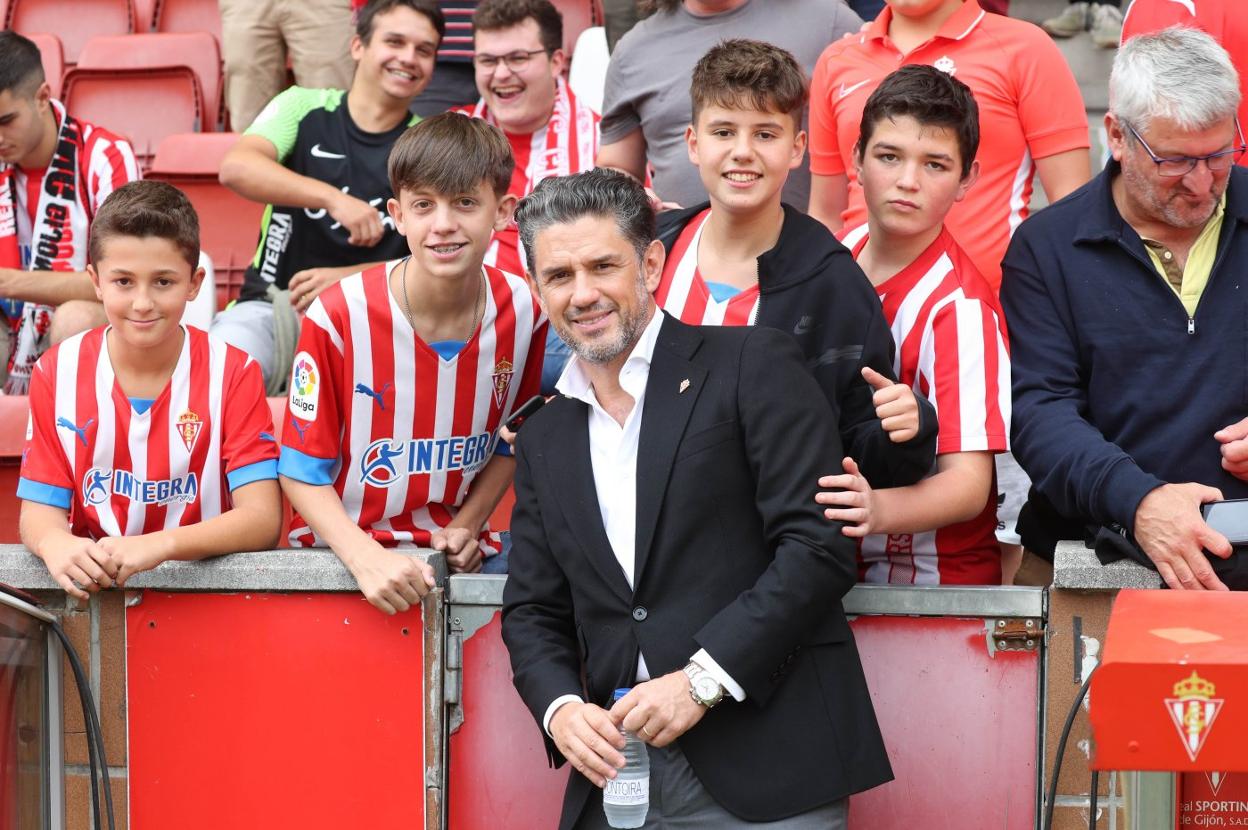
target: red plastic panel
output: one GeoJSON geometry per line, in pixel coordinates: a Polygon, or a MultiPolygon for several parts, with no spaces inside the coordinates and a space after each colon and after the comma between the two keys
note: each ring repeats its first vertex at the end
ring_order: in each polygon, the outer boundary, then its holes
{"type": "Polygon", "coordinates": [[[1248,713],[1243,701],[1248,700],[1248,596],[1240,592],[1204,592],[1125,590],[1117,595],[1106,634],[1102,660],[1090,686],[1090,720],[1095,740],[1094,767],[1100,769],[1248,772],[1248,755],[1244,751],[1244,736],[1248,734],[1248,713]]]}
{"type": "Polygon", "coordinates": [[[224,828],[300,828],[304,830],[424,827],[425,778],[422,621],[419,608],[390,618],[371,608],[359,594],[176,594],[145,592],[139,605],[126,609],[130,830],[220,830],[224,828]]]}
{"type": "Polygon", "coordinates": [[[496,616],[463,644],[463,725],[449,739],[448,817],[450,830],[498,830],[502,828],[557,828],[569,766],[558,771],[550,770],[537,724],[515,691],[507,652],[501,638],[501,614],[496,616]]]}
{"type": "Polygon", "coordinates": [[[853,627],[896,780],[851,799],[850,830],[980,830],[1030,830],[1034,828],[1039,678],[1039,652],[989,652],[984,619],[859,617],[853,627]]]}

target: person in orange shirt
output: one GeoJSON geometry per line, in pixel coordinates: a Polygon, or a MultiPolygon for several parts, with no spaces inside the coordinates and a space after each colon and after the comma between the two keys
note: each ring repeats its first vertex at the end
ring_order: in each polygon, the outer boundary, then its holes
{"type": "MultiPolygon", "coordinates": [[[[1198,3],[1179,3],[1172,0],[1134,0],[1126,14],[1121,37],[1123,43],[1137,35],[1156,32],[1174,25],[1198,28],[1212,36],[1228,53],[1239,75],[1241,98],[1238,115],[1241,124],[1248,123],[1248,16],[1244,16],[1242,3],[1234,0],[1202,0],[1198,3]]],[[[1248,158],[1241,158],[1239,164],[1248,165],[1248,158]]]]}
{"type": "Polygon", "coordinates": [[[812,82],[810,128],[812,187],[810,213],[836,232],[865,224],[867,209],[851,162],[865,102],[884,77],[904,64],[925,63],[952,74],[972,89],[980,109],[982,141],[978,156],[982,176],[973,191],[948,214],[948,227],[995,290],[1000,284],[1000,262],[1013,231],[1026,216],[1036,172],[1051,202],[1061,198],[1090,179],[1089,136],[1085,110],[1078,86],[1061,53],[1044,32],[1033,24],[985,12],[974,0],[889,0],[888,7],[860,33],[829,45],[817,63],[812,82]]]}

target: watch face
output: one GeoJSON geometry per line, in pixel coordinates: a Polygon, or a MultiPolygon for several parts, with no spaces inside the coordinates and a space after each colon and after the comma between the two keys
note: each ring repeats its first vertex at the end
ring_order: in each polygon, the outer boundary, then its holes
{"type": "Polygon", "coordinates": [[[695,689],[700,699],[704,701],[712,701],[720,695],[720,687],[717,681],[713,677],[704,676],[697,679],[695,689]]]}

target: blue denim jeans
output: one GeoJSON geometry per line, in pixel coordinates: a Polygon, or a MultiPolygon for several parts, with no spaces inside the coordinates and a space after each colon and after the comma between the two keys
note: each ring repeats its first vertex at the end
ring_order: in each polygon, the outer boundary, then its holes
{"type": "Polygon", "coordinates": [[[570,347],[560,339],[553,326],[548,328],[540,390],[543,395],[552,395],[556,394],[555,386],[571,354],[570,347]]]}

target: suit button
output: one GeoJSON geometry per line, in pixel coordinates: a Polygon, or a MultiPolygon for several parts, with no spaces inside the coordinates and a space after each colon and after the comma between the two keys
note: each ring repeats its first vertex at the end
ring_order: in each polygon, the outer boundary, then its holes
{"type": "Polygon", "coordinates": [[[632,609],[632,615],[633,619],[639,622],[646,620],[648,613],[646,608],[639,606],[632,609]]]}

